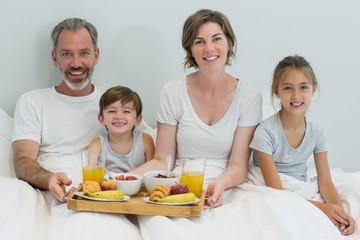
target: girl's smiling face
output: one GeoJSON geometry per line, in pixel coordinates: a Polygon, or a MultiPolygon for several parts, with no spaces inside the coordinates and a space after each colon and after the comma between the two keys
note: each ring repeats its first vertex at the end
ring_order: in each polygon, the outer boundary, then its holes
{"type": "Polygon", "coordinates": [[[310,105],[312,97],[315,93],[316,89],[313,84],[305,74],[301,70],[295,69],[291,69],[286,72],[280,80],[277,87],[276,95],[281,101],[282,106],[282,110],[294,114],[301,114],[305,115],[306,111],[310,105]]]}

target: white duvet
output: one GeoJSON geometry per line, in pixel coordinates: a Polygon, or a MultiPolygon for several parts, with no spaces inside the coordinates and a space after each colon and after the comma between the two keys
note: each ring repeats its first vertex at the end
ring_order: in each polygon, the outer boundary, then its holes
{"type": "Polygon", "coordinates": [[[204,209],[202,217],[198,218],[177,218],[158,216],[132,216],[130,221],[128,217],[120,214],[112,214],[77,212],[66,209],[66,204],[59,204],[54,201],[46,201],[41,191],[34,189],[26,183],[13,178],[0,177],[0,188],[7,196],[1,198],[0,211],[0,233],[1,239],[97,239],[143,239],[147,240],[220,239],[265,239],[294,240],[319,239],[323,240],[342,239],[360,239],[360,186],[360,172],[352,173],[345,173],[337,169],[332,170],[334,181],[345,207],[358,223],[355,233],[346,237],[342,236],[338,230],[324,214],[304,198],[322,200],[317,191],[316,181],[304,183],[285,175],[281,175],[284,185],[288,187],[289,191],[274,190],[263,186],[262,179],[259,169],[250,169],[249,174],[249,180],[238,187],[226,191],[224,205],[212,210],[204,209]]]}
{"type": "MultiPolygon", "coordinates": [[[[15,178],[0,177],[0,188],[7,195],[1,198],[0,211],[0,233],[1,239],[88,239],[119,239],[172,240],[195,239],[199,240],[220,239],[252,239],[256,240],[269,239],[291,240],[318,239],[324,240],[341,239],[360,239],[360,211],[359,207],[360,199],[360,172],[352,173],[345,173],[340,170],[332,170],[333,179],[346,209],[357,222],[357,229],[353,235],[346,237],[342,236],[338,230],[322,212],[304,198],[321,201],[313,171],[309,172],[310,182],[304,183],[285,175],[281,175],[282,181],[287,191],[279,191],[264,186],[260,168],[250,168],[247,181],[235,188],[226,191],[223,205],[212,210],[204,209],[202,216],[198,218],[181,218],[157,216],[132,216],[130,221],[128,217],[120,214],[111,214],[87,212],[78,212],[66,209],[66,204],[60,204],[45,193],[35,189],[26,183],[15,178]]],[[[207,176],[207,183],[214,177],[224,170],[221,166],[209,166],[207,176]]],[[[69,166],[68,171],[72,168],[81,172],[76,165],[69,166]]],[[[52,165],[56,165],[54,160],[54,164],[47,163],[50,170],[52,165]]],[[[80,176],[72,175],[75,179],[80,176]]]]}
{"type": "MultiPolygon", "coordinates": [[[[206,240],[215,239],[278,240],[304,240],[360,239],[360,186],[360,172],[348,174],[338,170],[332,170],[334,181],[345,207],[357,222],[356,232],[346,237],[341,235],[337,228],[332,223],[321,211],[304,198],[321,201],[315,178],[307,183],[303,183],[294,178],[281,174],[282,181],[289,191],[279,191],[264,186],[264,182],[259,168],[250,168],[248,181],[237,187],[226,191],[224,206],[211,210],[204,210],[202,217],[189,219],[183,218],[172,218],[160,216],[138,216],[139,223],[143,239],[150,240],[159,240],[202,239],[206,240]]],[[[310,177],[315,171],[309,171],[310,177]]]]}
{"type": "MultiPolygon", "coordinates": [[[[122,239],[137,240],[141,239],[140,233],[136,225],[130,222],[126,216],[119,214],[113,214],[86,212],[80,212],[68,210],[66,204],[60,203],[52,198],[49,192],[36,190],[26,183],[15,178],[0,177],[0,189],[7,193],[6,198],[1,198],[0,211],[1,216],[0,229],[0,239],[16,239],[53,240],[88,239],[86,240],[96,239],[117,240],[122,239]]],[[[73,185],[66,188],[78,186],[82,178],[81,173],[81,157],[75,155],[70,157],[66,156],[55,159],[48,159],[45,161],[38,161],[41,165],[50,171],[54,172],[59,171],[57,162],[62,161],[62,170],[66,172],[73,181],[73,185]]]]}

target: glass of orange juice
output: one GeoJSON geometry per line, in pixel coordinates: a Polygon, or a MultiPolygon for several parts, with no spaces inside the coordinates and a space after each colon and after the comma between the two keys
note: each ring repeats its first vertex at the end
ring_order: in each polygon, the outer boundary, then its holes
{"type": "Polygon", "coordinates": [[[204,179],[204,175],[206,163],[206,158],[202,157],[193,158],[191,157],[181,157],[181,175],[180,182],[188,186],[190,192],[194,193],[196,197],[200,198],[201,197],[204,179]]]}
{"type": "Polygon", "coordinates": [[[104,180],[104,171],[106,155],[104,151],[84,150],[82,152],[82,164],[83,182],[88,181],[86,180],[96,181],[100,183],[104,180]]]}

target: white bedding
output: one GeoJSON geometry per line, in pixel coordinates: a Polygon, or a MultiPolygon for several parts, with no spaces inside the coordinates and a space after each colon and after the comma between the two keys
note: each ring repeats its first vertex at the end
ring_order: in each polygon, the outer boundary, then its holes
{"type": "Polygon", "coordinates": [[[27,184],[14,178],[0,177],[0,188],[8,193],[1,201],[0,236],[5,236],[5,239],[105,239],[123,239],[168,240],[170,235],[172,240],[183,239],[254,239],[258,240],[265,239],[324,239],[328,240],[335,239],[360,239],[359,225],[360,219],[359,199],[360,191],[357,185],[360,178],[360,173],[348,174],[336,170],[334,180],[345,206],[357,222],[357,228],[354,234],[348,237],[343,237],[337,229],[323,213],[296,193],[275,190],[262,186],[257,186],[251,183],[246,183],[227,191],[224,205],[211,211],[205,209],[201,218],[171,218],[160,216],[138,216],[140,231],[124,215],[77,212],[66,210],[66,205],[52,204],[49,209],[40,191],[35,190],[27,184]]]}
{"type": "MultiPolygon", "coordinates": [[[[360,198],[360,189],[358,185],[360,181],[360,172],[350,174],[337,170],[332,170],[335,184],[344,203],[344,207],[348,210],[357,222],[357,228],[354,234],[344,237],[326,216],[317,208],[307,201],[303,196],[311,196],[311,199],[321,200],[315,181],[304,184],[293,178],[283,175],[282,179],[286,186],[293,185],[296,192],[274,190],[264,186],[260,169],[252,169],[249,173],[249,180],[236,188],[227,191],[224,205],[211,211],[205,209],[202,217],[193,219],[143,216],[139,216],[139,223],[143,238],[147,240],[157,240],[168,239],[170,234],[172,240],[183,239],[252,239],[256,240],[267,239],[301,240],[308,239],[314,240],[349,239],[360,239],[360,212],[359,208],[360,198]]],[[[311,176],[313,170],[309,172],[311,176]]]]}
{"type": "Polygon", "coordinates": [[[141,239],[140,233],[135,225],[133,224],[123,215],[101,213],[79,212],[68,210],[66,204],[62,204],[52,199],[49,193],[36,190],[26,183],[15,178],[0,177],[0,189],[7,193],[1,198],[0,213],[0,233],[1,239],[22,239],[46,240],[93,239],[111,239],[118,240],[121,235],[121,239],[137,240],[141,239]]]}
{"type": "Polygon", "coordinates": [[[47,239],[43,236],[47,236],[49,220],[49,210],[46,205],[44,198],[41,196],[40,191],[36,191],[26,183],[13,178],[4,177],[0,177],[0,189],[4,192],[0,202],[0,235],[2,239],[47,239]]]}
{"type": "MultiPolygon", "coordinates": [[[[36,240],[49,239],[127,239],[161,240],[206,239],[232,239],[305,240],[360,239],[360,172],[352,173],[346,173],[338,169],[332,169],[333,179],[345,207],[357,222],[356,232],[349,237],[343,237],[338,230],[322,212],[303,198],[322,200],[317,191],[316,182],[302,183],[293,178],[282,175],[282,181],[289,191],[279,191],[263,186],[263,180],[259,169],[251,169],[248,181],[237,187],[226,191],[224,205],[211,211],[205,209],[201,218],[172,218],[160,216],[139,216],[131,217],[132,223],[125,215],[78,212],[66,210],[66,204],[59,204],[43,196],[42,192],[33,188],[28,184],[13,177],[13,168],[10,164],[11,152],[9,129],[1,129],[3,126],[12,127],[12,121],[0,108],[0,155],[1,159],[0,174],[0,188],[4,193],[0,201],[0,233],[1,239],[32,239],[36,240]]],[[[212,166],[207,174],[208,179],[224,170],[221,166],[212,166]]],[[[308,173],[314,176],[314,169],[308,173]]]]}

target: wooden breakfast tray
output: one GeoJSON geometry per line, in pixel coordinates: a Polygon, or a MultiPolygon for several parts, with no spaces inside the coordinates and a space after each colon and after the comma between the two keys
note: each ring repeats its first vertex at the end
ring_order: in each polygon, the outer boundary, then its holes
{"type": "MultiPolygon", "coordinates": [[[[144,186],[143,186],[138,194],[131,196],[130,200],[122,202],[110,202],[96,201],[83,199],[77,196],[72,193],[68,196],[67,203],[67,208],[72,210],[81,211],[99,212],[114,213],[129,214],[150,215],[157,215],[177,217],[199,217],[201,216],[205,199],[205,191],[203,192],[199,202],[196,204],[190,205],[172,206],[153,204],[145,202],[143,199],[149,195],[144,186]]],[[[81,187],[75,190],[77,191],[81,190],[81,187]]]]}

